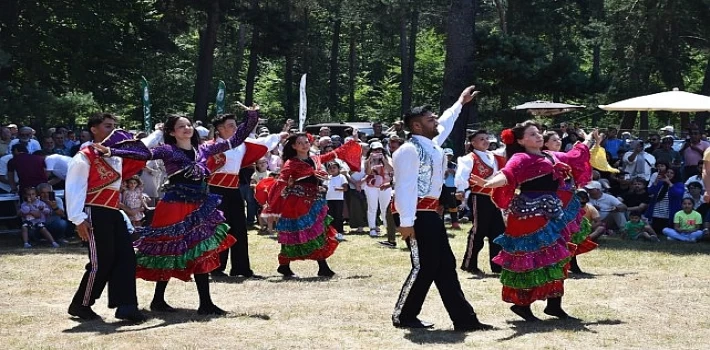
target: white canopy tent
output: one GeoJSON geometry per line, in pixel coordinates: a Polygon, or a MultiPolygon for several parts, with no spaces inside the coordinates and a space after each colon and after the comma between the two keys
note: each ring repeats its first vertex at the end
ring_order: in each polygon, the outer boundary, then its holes
{"type": "Polygon", "coordinates": [[[527,102],[521,105],[516,106],[511,109],[516,110],[527,110],[531,114],[537,116],[553,116],[565,113],[572,111],[576,109],[581,109],[585,108],[585,106],[551,102],[547,101],[539,101],[535,101],[527,102]]]}
{"type": "Polygon", "coordinates": [[[710,96],[701,95],[677,90],[679,89],[675,88],[673,90],[624,100],[608,105],[599,105],[599,108],[608,111],[659,111],[682,112],[699,112],[710,111],[710,96]]]}

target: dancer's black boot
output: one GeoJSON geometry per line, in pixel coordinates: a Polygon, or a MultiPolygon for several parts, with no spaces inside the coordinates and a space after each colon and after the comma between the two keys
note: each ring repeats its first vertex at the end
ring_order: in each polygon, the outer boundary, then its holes
{"type": "Polygon", "coordinates": [[[335,271],[334,273],[329,267],[325,259],[321,260],[318,260],[319,269],[317,275],[323,277],[331,277],[335,275],[335,271]]]}
{"type": "Polygon", "coordinates": [[[561,304],[561,296],[556,298],[549,298],[547,301],[547,305],[544,311],[545,314],[556,317],[560,319],[572,320],[576,320],[576,318],[570,316],[562,309],[561,304]]]}
{"type": "Polygon", "coordinates": [[[150,305],[151,311],[160,312],[176,312],[176,310],[168,304],[166,302],[164,296],[165,292],[168,282],[166,281],[157,281],[156,285],[153,299],[150,305]]]}
{"type": "Polygon", "coordinates": [[[207,273],[203,274],[195,274],[194,277],[198,292],[200,301],[200,304],[198,310],[198,314],[203,315],[225,315],[227,312],[221,309],[214,304],[211,299],[209,285],[209,277],[207,273]]]}
{"type": "Polygon", "coordinates": [[[530,306],[531,305],[514,305],[510,307],[511,312],[512,311],[517,315],[524,319],[525,321],[529,322],[540,321],[540,319],[535,316],[532,312],[530,306]]]}

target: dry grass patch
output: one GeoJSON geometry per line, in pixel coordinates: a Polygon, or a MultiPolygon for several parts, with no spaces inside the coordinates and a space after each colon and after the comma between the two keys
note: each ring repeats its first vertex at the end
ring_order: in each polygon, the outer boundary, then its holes
{"type": "MultiPolygon", "coordinates": [[[[708,315],[710,311],[710,292],[707,285],[710,280],[710,244],[628,242],[608,237],[599,249],[580,257],[580,266],[594,276],[568,280],[564,305],[569,313],[582,319],[578,323],[548,319],[542,312],[543,304],[536,303],[532,310],[546,321],[536,324],[526,324],[517,320],[500,299],[500,284],[496,278],[473,279],[467,274],[459,274],[464,291],[482,320],[498,327],[492,332],[455,334],[434,286],[425,304],[421,318],[437,323],[434,331],[410,331],[392,328],[390,315],[401,285],[409,270],[408,251],[383,248],[367,235],[349,235],[329,263],[338,276],[332,279],[316,278],[317,264],[311,261],[293,263],[292,268],[302,279],[284,282],[275,272],[279,247],[273,239],[250,232],[250,244],[253,269],[268,278],[263,280],[226,279],[211,284],[214,302],[231,313],[226,318],[196,316],[197,293],[193,283],[171,282],[166,293],[167,302],[182,311],[175,314],[148,313],[152,318],[142,325],[131,325],[116,321],[103,296],[94,308],[105,320],[81,323],[68,317],[66,309],[77,286],[87,259],[84,250],[77,246],[55,250],[47,248],[20,249],[17,237],[1,237],[0,244],[0,278],[3,282],[0,304],[0,343],[7,349],[63,348],[80,349],[217,349],[226,348],[249,349],[408,349],[434,346],[442,349],[479,348],[538,349],[582,348],[630,348],[661,349],[702,348],[710,342],[708,315]]],[[[152,298],[153,283],[138,281],[138,299],[145,309],[152,298]]],[[[456,256],[460,257],[465,249],[466,231],[459,231],[451,241],[456,256]]],[[[483,249],[480,266],[487,268],[483,249]]]]}

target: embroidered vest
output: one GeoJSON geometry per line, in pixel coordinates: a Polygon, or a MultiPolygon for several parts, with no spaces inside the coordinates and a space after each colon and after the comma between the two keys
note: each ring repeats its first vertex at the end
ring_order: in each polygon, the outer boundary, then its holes
{"type": "MultiPolygon", "coordinates": [[[[494,173],[494,169],[484,162],[479,155],[475,152],[471,152],[470,154],[473,159],[473,168],[471,172],[472,176],[475,175],[484,179],[491,177],[494,173]]],[[[492,188],[485,188],[477,185],[476,186],[471,176],[469,180],[469,185],[471,189],[472,193],[482,194],[490,196],[493,190],[492,188]]],[[[505,166],[506,159],[500,156],[494,155],[494,160],[497,165],[499,170],[505,166]]]]}
{"type": "Polygon", "coordinates": [[[425,197],[430,191],[432,183],[433,169],[433,160],[430,154],[425,150],[421,144],[416,138],[412,138],[410,141],[415,147],[417,151],[419,157],[418,178],[417,186],[418,190],[418,197],[425,197]]]}
{"type": "Polygon", "coordinates": [[[87,194],[85,205],[90,206],[100,206],[109,208],[118,209],[119,199],[120,194],[117,189],[106,188],[111,184],[121,179],[121,174],[112,167],[104,158],[92,151],[91,147],[87,147],[80,151],[86,156],[90,166],[87,194]]]}

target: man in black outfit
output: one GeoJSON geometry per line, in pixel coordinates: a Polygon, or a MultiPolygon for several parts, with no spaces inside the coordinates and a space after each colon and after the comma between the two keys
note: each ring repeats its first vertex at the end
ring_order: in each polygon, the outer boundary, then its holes
{"type": "MultiPolygon", "coordinates": [[[[68,166],[65,190],[67,213],[68,219],[75,224],[79,237],[84,241],[88,242],[90,262],[86,265],[86,270],[76,293],[68,309],[70,315],[86,320],[101,318],[90,308],[100,296],[107,283],[109,288],[109,308],[117,308],[115,318],[137,322],[145,321],[146,317],[137,309],[136,282],[136,259],[130,234],[123,216],[119,210],[119,192],[123,177],[131,177],[144,166],[145,162],[101,156],[90,146],[78,152],[68,166]]],[[[94,142],[101,142],[109,136],[116,126],[116,116],[100,113],[89,117],[88,128],[92,133],[94,142]]]]}
{"type": "Polygon", "coordinates": [[[416,108],[406,115],[404,120],[412,135],[411,141],[403,145],[394,153],[395,209],[399,213],[395,217],[400,233],[410,246],[412,269],[402,288],[392,316],[393,326],[401,328],[430,328],[434,324],[417,319],[431,284],[435,283],[456,331],[492,330],[492,326],[481,323],[463,294],[456,271],[456,261],[450,246],[442,217],[439,212],[440,208],[439,201],[444,180],[445,158],[440,144],[448,137],[463,105],[474,99],[474,89],[473,85],[463,91],[457,103],[446,111],[440,119],[425,107],[416,108]],[[418,164],[417,171],[413,171],[413,164],[418,164]]]}

